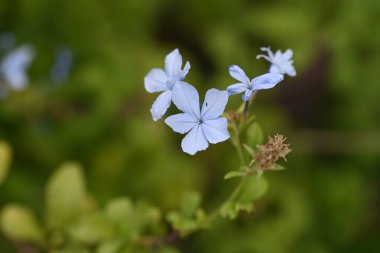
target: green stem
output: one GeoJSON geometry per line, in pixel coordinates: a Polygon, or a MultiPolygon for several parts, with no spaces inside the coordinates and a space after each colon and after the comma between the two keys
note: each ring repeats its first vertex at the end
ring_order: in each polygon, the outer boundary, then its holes
{"type": "Polygon", "coordinates": [[[240,133],[238,128],[235,122],[233,125],[233,128],[236,139],[236,143],[233,143],[237,150],[241,164],[242,164],[242,166],[246,165],[246,162],[242,147],[242,145],[240,139],[240,133]]]}
{"type": "Polygon", "coordinates": [[[221,205],[216,208],[209,216],[208,221],[210,223],[216,218],[217,218],[219,214],[221,209],[223,208],[224,204],[232,201],[236,199],[240,193],[245,184],[247,177],[248,176],[243,176],[240,181],[225,201],[223,201],[221,205]]]}

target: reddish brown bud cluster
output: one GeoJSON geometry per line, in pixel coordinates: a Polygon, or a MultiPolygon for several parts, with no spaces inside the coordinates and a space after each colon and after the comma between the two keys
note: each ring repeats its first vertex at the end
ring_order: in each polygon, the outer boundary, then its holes
{"type": "Polygon", "coordinates": [[[254,160],[255,161],[259,163],[260,167],[261,170],[265,170],[273,167],[278,159],[282,157],[285,161],[286,160],[285,156],[292,150],[289,148],[290,144],[286,144],[283,142],[287,139],[282,135],[276,134],[274,137],[268,136],[268,142],[264,145],[258,145],[257,147],[260,151],[255,155],[254,160]]]}

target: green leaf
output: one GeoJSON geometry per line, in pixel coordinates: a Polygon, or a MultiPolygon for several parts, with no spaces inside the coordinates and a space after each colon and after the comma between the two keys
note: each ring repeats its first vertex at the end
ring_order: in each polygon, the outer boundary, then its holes
{"type": "Polygon", "coordinates": [[[97,249],[96,253],[118,253],[123,244],[123,242],[119,240],[110,240],[112,241],[107,241],[99,245],[99,246],[97,249]]]}
{"type": "Polygon", "coordinates": [[[158,249],[158,253],[180,253],[182,252],[177,249],[171,246],[167,246],[165,245],[163,246],[158,249]]]}
{"type": "Polygon", "coordinates": [[[267,168],[267,170],[275,171],[279,171],[284,170],[287,168],[283,166],[278,164],[276,164],[271,167],[267,168]]]}
{"type": "Polygon", "coordinates": [[[244,211],[249,213],[253,211],[254,209],[254,204],[253,202],[249,203],[239,203],[241,202],[230,201],[223,205],[220,211],[220,215],[225,218],[228,218],[232,220],[236,218],[241,211],[244,211]]]}
{"type": "Polygon", "coordinates": [[[7,176],[11,160],[12,154],[12,150],[9,144],[4,141],[0,141],[0,185],[2,184],[7,176]]]}
{"type": "Polygon", "coordinates": [[[225,180],[236,177],[241,177],[245,176],[245,173],[242,171],[231,171],[227,173],[224,177],[225,180]]]}
{"type": "Polygon", "coordinates": [[[247,130],[246,134],[247,138],[247,142],[248,146],[252,147],[256,147],[258,144],[262,144],[263,140],[263,132],[261,128],[258,123],[254,123],[248,127],[247,130]]]}
{"type": "Polygon", "coordinates": [[[181,236],[185,236],[189,234],[193,231],[198,229],[199,227],[199,222],[193,219],[189,219],[189,218],[183,216],[182,213],[176,212],[171,212],[167,214],[167,219],[174,229],[178,230],[181,235],[181,236]]]}
{"type": "Polygon", "coordinates": [[[247,152],[250,156],[253,156],[255,153],[254,149],[248,145],[244,143],[243,146],[243,147],[247,152]]]}
{"type": "Polygon", "coordinates": [[[267,190],[268,186],[267,180],[263,177],[259,177],[256,175],[257,176],[252,176],[248,178],[244,186],[237,199],[237,202],[242,204],[251,203],[263,196],[267,190]]]}
{"type": "Polygon", "coordinates": [[[46,207],[47,223],[50,228],[60,228],[74,221],[79,215],[83,209],[87,196],[85,185],[85,180],[83,175],[81,166],[74,162],[69,162],[64,164],[57,169],[49,180],[46,189],[46,207]]]}
{"type": "Polygon", "coordinates": [[[2,233],[8,237],[13,240],[32,243],[36,245],[42,246],[44,241],[44,236],[42,228],[36,219],[33,213],[27,208],[20,205],[12,204],[4,207],[2,211],[0,220],[2,233]]]}
{"type": "Polygon", "coordinates": [[[125,197],[121,197],[113,200],[109,202],[106,206],[105,211],[106,216],[113,222],[115,223],[119,223],[125,221],[129,221],[133,215],[134,209],[133,203],[130,199],[125,197]]]}
{"type": "Polygon", "coordinates": [[[180,207],[181,213],[185,216],[183,217],[191,218],[193,217],[195,212],[199,207],[201,203],[201,198],[199,193],[198,192],[190,191],[188,192],[186,192],[183,197],[181,203],[181,209],[180,207]]]}
{"type": "Polygon", "coordinates": [[[253,202],[251,203],[236,203],[236,207],[235,207],[239,212],[242,211],[249,213],[251,213],[254,209],[254,204],[253,202]]]}
{"type": "Polygon", "coordinates": [[[87,216],[82,216],[75,224],[70,227],[69,232],[70,236],[77,242],[83,244],[91,245],[96,244],[112,237],[114,231],[111,223],[99,214],[95,214],[97,213],[87,216]]]}
{"type": "Polygon", "coordinates": [[[220,215],[225,218],[234,219],[238,216],[239,211],[236,208],[236,203],[232,201],[229,201],[224,204],[220,210],[220,215]]]}
{"type": "Polygon", "coordinates": [[[243,125],[242,123],[240,130],[243,131],[249,127],[255,122],[256,118],[256,116],[254,115],[252,115],[248,117],[249,118],[245,120],[244,123],[243,125]]]}

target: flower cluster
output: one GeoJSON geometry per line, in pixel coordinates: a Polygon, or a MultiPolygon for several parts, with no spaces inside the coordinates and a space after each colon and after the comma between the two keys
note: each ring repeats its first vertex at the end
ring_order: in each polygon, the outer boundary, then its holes
{"type": "Polygon", "coordinates": [[[200,107],[199,99],[199,95],[195,87],[188,83],[183,81],[188,73],[190,68],[190,63],[187,61],[182,70],[182,57],[178,49],[174,50],[166,56],[164,69],[156,68],[152,69],[144,78],[144,85],[147,92],[152,93],[160,92],[161,93],[154,102],[150,110],[153,120],[156,121],[162,118],[170,106],[172,102],[182,113],[170,116],[164,122],[176,132],[187,135],[183,138],[181,146],[183,151],[189,154],[193,155],[199,151],[207,149],[209,143],[215,144],[229,139],[230,137],[227,127],[227,119],[221,116],[225,109],[230,95],[244,93],[242,98],[245,102],[249,101],[254,91],[272,88],[282,81],[285,73],[293,77],[296,74],[291,62],[292,51],[288,49],[283,55],[280,50],[274,55],[268,48],[263,49],[268,52],[269,56],[260,55],[257,57],[263,57],[272,63],[269,72],[259,76],[250,80],[242,69],[236,65],[229,66],[229,72],[231,76],[239,82],[228,86],[226,90],[211,89],[207,91],[202,107],[200,107]]]}

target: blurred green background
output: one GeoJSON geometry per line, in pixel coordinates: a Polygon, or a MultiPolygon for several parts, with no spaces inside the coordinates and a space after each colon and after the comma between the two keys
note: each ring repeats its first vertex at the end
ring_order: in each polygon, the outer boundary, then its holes
{"type": "MultiPolygon", "coordinates": [[[[259,201],[254,215],[244,215],[234,222],[220,221],[211,229],[200,232],[183,241],[180,246],[183,252],[258,253],[306,252],[311,253],[346,252],[380,252],[380,106],[379,102],[380,36],[380,4],[378,0],[294,1],[202,0],[185,1],[174,0],[0,0],[0,31],[13,33],[17,44],[29,43],[36,47],[36,56],[29,70],[31,83],[25,91],[12,93],[0,103],[0,137],[12,145],[14,153],[11,171],[8,178],[0,187],[0,206],[10,202],[18,202],[31,207],[41,220],[43,215],[43,189],[49,175],[64,161],[73,160],[80,162],[85,169],[89,190],[103,204],[112,197],[126,195],[134,199],[144,199],[162,208],[164,212],[178,208],[181,196],[188,189],[202,192],[206,210],[211,209],[228,194],[235,182],[223,182],[223,174],[239,166],[237,155],[229,142],[214,145],[192,157],[180,150],[181,135],[176,134],[161,121],[153,122],[149,110],[156,96],[145,92],[142,79],[152,67],[163,67],[166,54],[178,47],[184,60],[189,60],[192,67],[186,80],[197,87],[201,95],[210,88],[224,89],[235,81],[228,74],[229,65],[238,64],[251,76],[262,74],[268,67],[267,61],[255,59],[261,46],[271,46],[272,50],[293,48],[297,78],[288,78],[275,88],[259,94],[252,111],[266,134],[282,133],[287,136],[293,150],[288,159],[286,172],[267,174],[270,187],[266,196],[259,201]],[[74,63],[69,79],[63,85],[55,85],[50,81],[49,72],[54,60],[55,49],[64,43],[73,51],[74,63]]],[[[0,235],[0,252],[15,252],[10,243],[0,235]]],[[[233,109],[239,105],[241,99],[237,96],[230,99],[228,109],[233,109]]],[[[172,106],[169,113],[177,112],[172,106]]]]}

